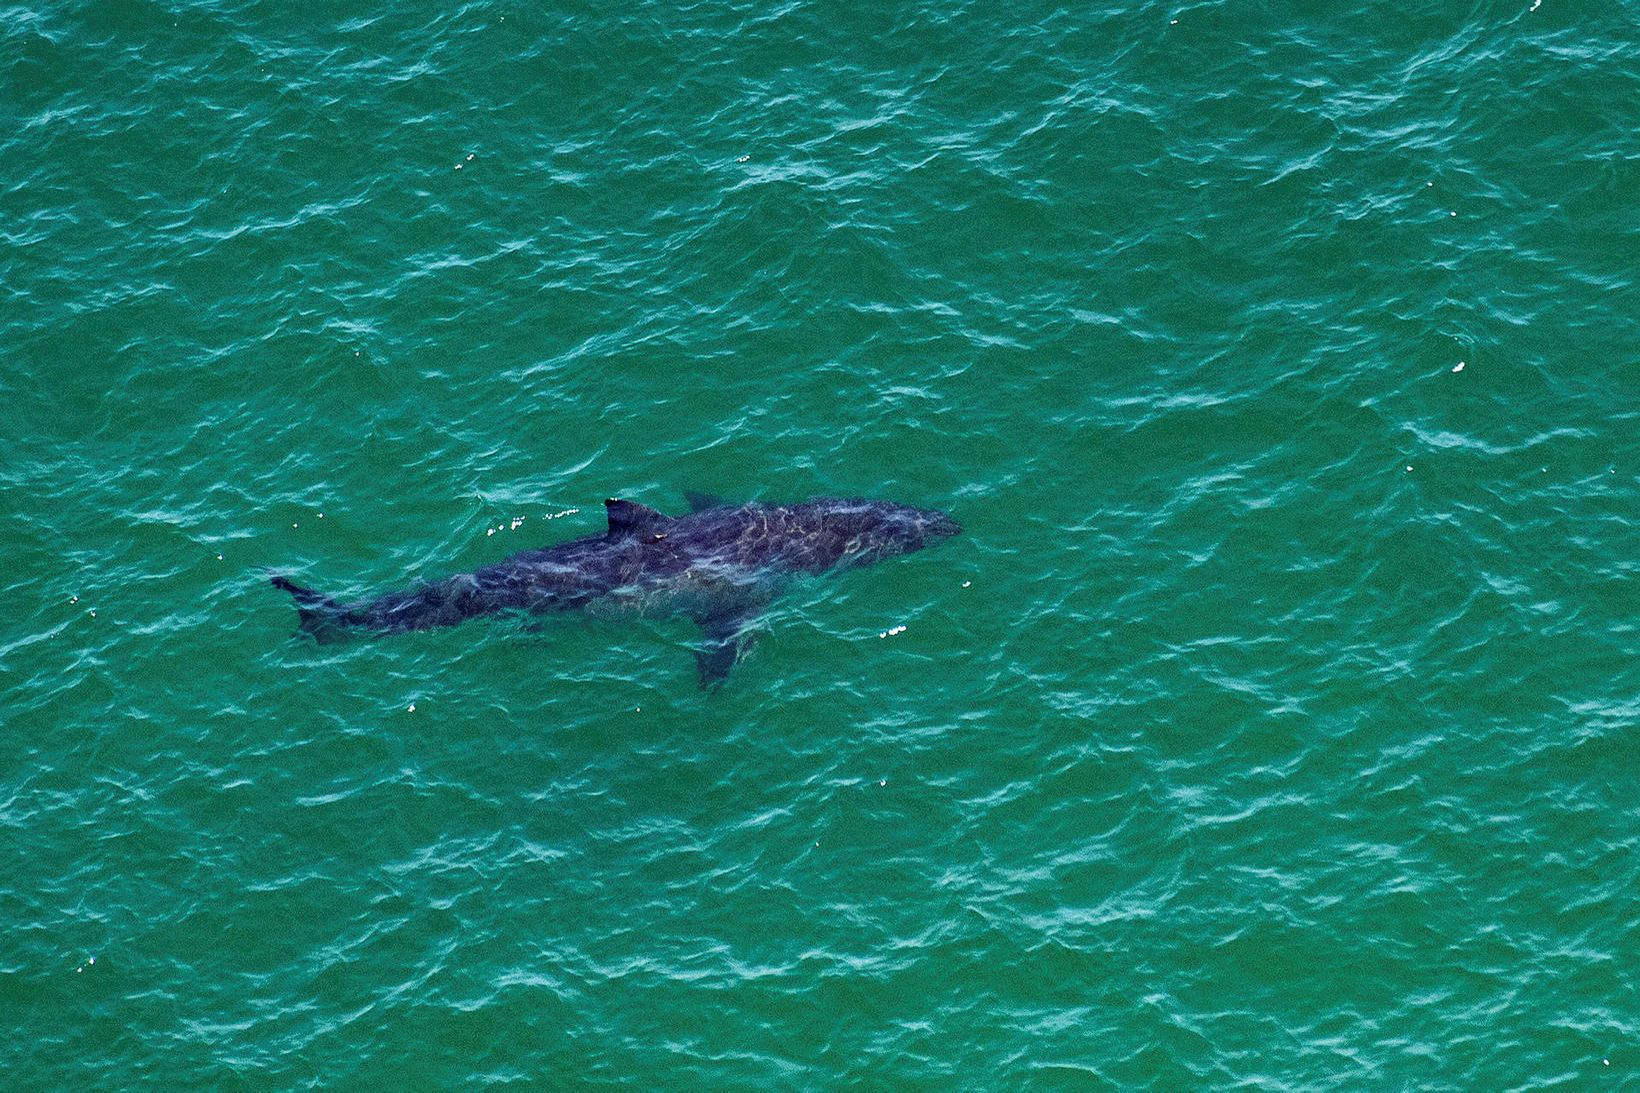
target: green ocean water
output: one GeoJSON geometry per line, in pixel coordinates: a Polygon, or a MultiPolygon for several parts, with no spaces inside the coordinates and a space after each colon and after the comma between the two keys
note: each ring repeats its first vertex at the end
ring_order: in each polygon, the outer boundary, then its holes
{"type": "Polygon", "coordinates": [[[0,1086],[8,1090],[580,1088],[1608,1089],[1640,1085],[1640,803],[1635,510],[1640,499],[1640,9],[1634,2],[1033,4],[333,5],[125,0],[0,9],[0,1086]],[[334,646],[304,641],[270,570],[345,596],[382,591],[600,529],[606,495],[680,512],[685,488],[764,502],[856,494],[951,510],[966,534],[933,550],[796,588],[721,691],[696,687],[690,622],[561,619],[535,630],[502,620],[334,646]]]}

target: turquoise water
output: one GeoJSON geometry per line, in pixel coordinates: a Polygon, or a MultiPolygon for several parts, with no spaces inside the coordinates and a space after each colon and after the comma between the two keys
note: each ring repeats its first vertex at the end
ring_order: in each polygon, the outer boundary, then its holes
{"type": "Polygon", "coordinates": [[[624,1082],[643,1088],[1613,1089],[1634,1083],[1640,1031],[1635,542],[1640,411],[1640,34],[1634,2],[948,6],[399,4],[357,8],[205,0],[9,6],[0,20],[0,527],[0,1069],[6,1089],[567,1087],[624,1082]],[[967,533],[937,549],[796,589],[722,691],[697,689],[687,621],[490,622],[339,646],[306,643],[267,570],[360,596],[598,530],[608,494],[681,512],[684,488],[769,501],[861,494],[953,511],[967,533]]]}

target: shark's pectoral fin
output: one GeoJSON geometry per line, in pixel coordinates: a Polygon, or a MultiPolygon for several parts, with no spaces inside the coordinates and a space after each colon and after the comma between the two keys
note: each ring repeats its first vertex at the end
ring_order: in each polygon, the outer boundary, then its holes
{"type": "Polygon", "coordinates": [[[750,641],[750,637],[723,642],[711,643],[696,652],[697,668],[699,681],[701,689],[712,689],[722,684],[750,641]]]}
{"type": "Polygon", "coordinates": [[[752,625],[756,616],[756,608],[732,612],[699,616],[697,620],[703,628],[706,640],[696,654],[699,682],[702,689],[710,689],[722,684],[731,669],[748,651],[757,637],[752,625]]]}

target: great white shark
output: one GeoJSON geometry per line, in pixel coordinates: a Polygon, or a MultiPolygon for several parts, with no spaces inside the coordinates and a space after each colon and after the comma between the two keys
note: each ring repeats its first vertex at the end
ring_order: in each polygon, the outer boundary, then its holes
{"type": "Polygon", "coordinates": [[[961,528],[947,513],[876,500],[821,498],[795,504],[730,504],[712,496],[688,493],[691,513],[674,518],[634,501],[607,499],[607,532],[512,555],[495,564],[346,605],[279,575],[271,583],[294,596],[302,629],[323,643],[366,632],[391,633],[450,626],[484,614],[612,610],[650,615],[684,614],[700,624],[706,640],[695,656],[702,687],[720,684],[744,651],[755,619],[794,577],[861,566],[921,549],[960,533],[961,528]]]}

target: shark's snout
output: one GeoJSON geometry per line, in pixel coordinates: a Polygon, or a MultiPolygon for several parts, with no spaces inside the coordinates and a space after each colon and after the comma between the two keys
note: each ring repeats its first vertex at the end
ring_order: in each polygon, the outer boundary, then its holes
{"type": "Polygon", "coordinates": [[[929,544],[936,543],[960,534],[962,529],[959,523],[946,513],[936,510],[927,510],[924,514],[924,525],[923,530],[924,542],[929,544]]]}
{"type": "Polygon", "coordinates": [[[938,509],[917,509],[917,531],[921,546],[933,546],[963,532],[963,526],[938,509]]]}

